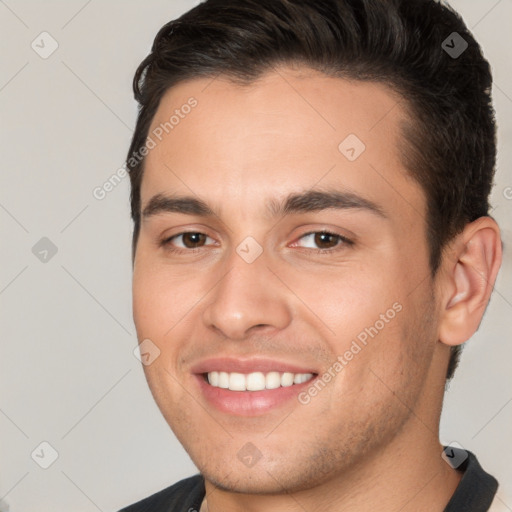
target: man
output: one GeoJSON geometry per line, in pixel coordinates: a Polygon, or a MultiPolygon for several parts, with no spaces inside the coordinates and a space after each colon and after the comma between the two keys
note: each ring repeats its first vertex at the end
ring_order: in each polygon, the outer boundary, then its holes
{"type": "Polygon", "coordinates": [[[473,453],[439,443],[439,420],[446,381],[453,376],[461,345],[475,333],[482,319],[501,261],[500,229],[488,214],[496,151],[490,68],[462,20],[450,8],[431,0],[208,0],[159,30],[151,52],[137,70],[133,86],[141,108],[128,157],[132,189],[134,281],[134,318],[139,340],[148,357],[143,370],[161,412],[199,470],[198,474],[124,509],[128,512],[143,511],[474,511],[489,510],[498,482],[482,469],[473,453]]]}

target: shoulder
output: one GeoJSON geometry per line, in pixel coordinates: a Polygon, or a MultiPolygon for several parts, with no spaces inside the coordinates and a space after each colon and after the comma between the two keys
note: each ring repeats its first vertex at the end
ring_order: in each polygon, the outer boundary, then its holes
{"type": "Polygon", "coordinates": [[[171,486],[160,491],[140,501],[122,509],[118,512],[197,512],[205,493],[204,478],[199,474],[193,476],[180,481],[171,486]]]}

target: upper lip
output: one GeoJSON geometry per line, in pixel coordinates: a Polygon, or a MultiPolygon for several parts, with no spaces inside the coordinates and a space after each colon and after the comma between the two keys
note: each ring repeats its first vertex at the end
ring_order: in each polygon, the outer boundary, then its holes
{"type": "Polygon", "coordinates": [[[253,358],[247,359],[226,357],[216,358],[204,359],[192,367],[191,371],[197,374],[208,373],[214,371],[234,372],[243,373],[261,372],[265,373],[275,371],[283,373],[285,372],[296,373],[318,373],[310,367],[301,366],[291,363],[268,358],[253,358]]]}

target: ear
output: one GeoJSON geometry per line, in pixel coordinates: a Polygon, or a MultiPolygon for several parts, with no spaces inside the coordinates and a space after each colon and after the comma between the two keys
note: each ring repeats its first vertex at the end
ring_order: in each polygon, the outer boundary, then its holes
{"type": "Polygon", "coordinates": [[[476,331],[480,324],[491,294],[502,259],[502,246],[499,227],[491,217],[482,217],[467,225],[462,233],[458,235],[444,255],[442,264],[443,270],[440,285],[442,300],[440,304],[442,308],[439,327],[439,340],[443,343],[450,346],[460,345],[469,339],[476,331]]]}

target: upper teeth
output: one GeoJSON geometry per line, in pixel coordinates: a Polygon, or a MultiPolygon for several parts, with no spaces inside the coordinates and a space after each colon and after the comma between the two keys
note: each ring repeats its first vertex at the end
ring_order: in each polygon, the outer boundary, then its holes
{"type": "Polygon", "coordinates": [[[230,373],[226,372],[213,371],[208,373],[208,382],[213,386],[228,389],[235,391],[256,391],[266,389],[274,389],[281,386],[285,387],[305,382],[309,380],[313,377],[313,373],[300,373],[296,374],[287,372],[282,373],[275,371],[267,373],[255,372],[248,374],[237,373],[235,372],[230,373]]]}

